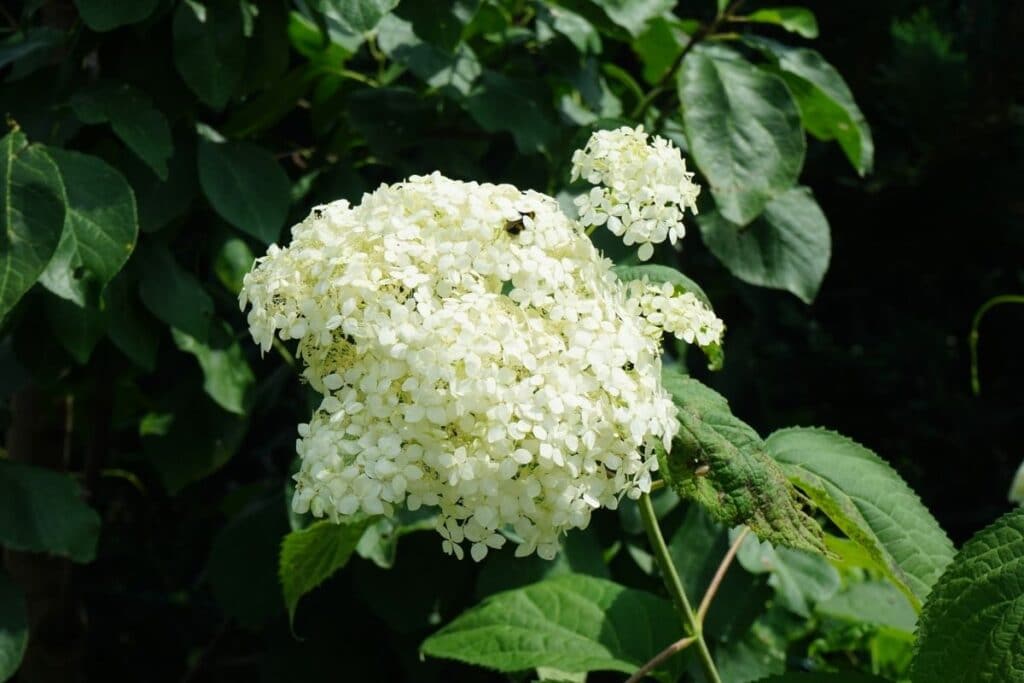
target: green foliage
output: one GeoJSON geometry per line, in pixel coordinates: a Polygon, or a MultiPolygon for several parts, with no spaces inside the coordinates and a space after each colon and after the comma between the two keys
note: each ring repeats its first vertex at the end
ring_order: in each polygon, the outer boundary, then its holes
{"type": "Polygon", "coordinates": [[[683,120],[690,151],[700,170],[707,178],[719,212],[727,219],[744,227],[760,214],[772,199],[794,185],[803,163],[805,144],[799,112],[785,84],[779,77],[756,67],[732,50],[716,46],[698,46],[683,63],[678,82],[680,100],[687,103],[683,110],[683,120]]]}
{"type": "Polygon", "coordinates": [[[792,482],[851,539],[861,545],[903,592],[918,611],[934,583],[953,557],[952,544],[916,495],[890,466],[868,449],[847,438],[828,430],[809,428],[790,428],[773,433],[766,442],[769,453],[778,461],[792,482]]]}
{"type": "Polygon", "coordinates": [[[293,531],[286,536],[281,545],[279,564],[279,576],[290,619],[294,620],[295,611],[301,597],[310,592],[346,564],[372,519],[366,518],[340,524],[324,521],[317,522],[304,529],[293,531]]]}
{"type": "Polygon", "coordinates": [[[0,153],[3,157],[0,166],[0,214],[3,218],[0,233],[0,319],[6,317],[15,304],[32,286],[45,269],[61,238],[65,212],[61,180],[57,166],[41,147],[29,144],[24,134],[15,129],[0,141],[0,153]]]}
{"type": "Polygon", "coordinates": [[[20,588],[4,573],[0,571],[0,681],[8,681],[13,677],[19,666],[27,646],[29,631],[24,597],[20,588]]]}
{"type": "Polygon", "coordinates": [[[201,188],[215,210],[228,222],[266,244],[275,242],[283,228],[289,204],[289,180],[272,156],[264,150],[246,143],[226,143],[220,144],[203,139],[199,141],[198,156],[199,181],[201,188]]]}
{"type": "Polygon", "coordinates": [[[710,250],[737,278],[752,284],[788,290],[808,304],[815,298],[828,267],[831,250],[831,239],[827,221],[808,188],[792,188],[766,204],[762,215],[743,228],[715,212],[700,214],[699,221],[702,237],[710,250]]]}
{"type": "Polygon", "coordinates": [[[766,452],[765,444],[753,429],[734,416],[724,398],[698,381],[666,369],[663,373],[663,382],[679,409],[680,430],[675,438],[671,453],[661,455],[661,469],[673,488],[680,496],[698,501],[718,520],[729,525],[747,525],[761,539],[781,545],[818,552],[825,550],[821,529],[801,508],[794,489],[778,466],[766,452]]]}
{"type": "Polygon", "coordinates": [[[549,666],[570,673],[607,670],[631,673],[671,642],[680,637],[678,621],[669,603],[654,596],[604,580],[582,575],[567,575],[490,597],[479,606],[462,615],[426,640],[422,646],[422,653],[434,657],[449,658],[508,672],[549,666]]]}
{"type": "MultiPolygon", "coordinates": [[[[47,428],[63,438],[68,475],[0,458],[0,545],[97,565],[72,574],[68,613],[81,615],[100,654],[116,644],[125,657],[89,663],[88,675],[114,679],[140,662],[172,677],[319,680],[329,671],[357,680],[477,680],[459,662],[555,680],[578,680],[588,671],[633,672],[683,633],[668,600],[651,593],[658,572],[630,500],[615,514],[595,513],[591,528],[564,539],[564,552],[553,562],[493,550],[481,568],[440,554],[431,509],[339,525],[288,512],[281,493],[294,459],[294,426],[316,406],[284,344],[259,358],[235,298],[255,257],[313,207],[424,171],[535,188],[570,204],[569,157],[594,129],[638,124],[679,144],[702,186],[699,243],[658,250],[659,265],[617,265],[618,276],[670,283],[711,305],[703,289],[675,268],[696,272],[723,311],[736,311],[731,278],[814,300],[831,258],[830,225],[806,184],[824,199],[820,158],[840,150],[862,176],[874,166],[874,141],[864,115],[839,71],[802,40],[819,32],[814,14],[801,7],[757,7],[740,17],[726,0],[694,6],[662,0],[517,1],[335,0],[78,0],[49,7],[34,1],[12,10],[0,47],[0,105],[9,122],[0,147],[0,428],[11,425],[8,397],[29,381],[58,406],[47,428]],[[288,640],[286,619],[315,587],[300,616],[305,642],[288,640]],[[762,38],[760,32],[802,42],[799,48],[762,38]],[[88,487],[92,508],[81,501],[77,479],[88,487]],[[105,540],[96,558],[101,515],[105,540]]],[[[720,588],[703,630],[725,681],[754,681],[798,661],[822,671],[768,680],[867,682],[873,677],[824,672],[839,665],[901,676],[916,612],[953,554],[949,541],[898,476],[867,450],[822,431],[782,431],[763,441],[718,394],[693,379],[666,375],[680,409],[681,433],[661,471],[673,484],[654,501],[690,598],[706,590],[731,539],[725,525],[748,524],[763,541],[748,540],[720,588]],[[852,540],[827,538],[801,505],[801,493],[852,540]]],[[[976,628],[964,642],[1004,644],[1021,611],[993,599],[1014,581],[1014,520],[989,533],[995,552],[970,543],[925,607],[918,668],[943,655],[952,617],[976,628]],[[974,589],[967,613],[954,600],[974,589]],[[975,587],[963,577],[991,569],[975,587]]],[[[962,56],[932,18],[922,16],[895,26],[900,59],[880,73],[895,89],[925,89],[908,64],[939,64],[941,86],[912,135],[924,137],[932,109],[964,92],[962,56]]],[[[46,647],[47,630],[28,634],[25,603],[35,600],[0,572],[0,681],[10,678],[33,638],[46,647]]],[[[654,676],[676,681],[695,660],[686,653],[659,667],[654,676]]],[[[756,318],[788,319],[799,304],[789,301],[782,313],[752,305],[756,318]]],[[[611,258],[628,251],[603,231],[593,237],[611,258]]],[[[725,320],[747,347],[743,314],[725,320]]],[[[893,115],[910,116],[912,103],[900,101],[893,115]]],[[[741,347],[738,368],[753,357],[741,347]]],[[[716,365],[721,349],[704,349],[716,365]]]]}
{"type": "Polygon", "coordinates": [[[803,37],[812,39],[818,37],[818,25],[814,14],[808,9],[801,7],[778,7],[760,9],[742,18],[746,21],[778,25],[788,31],[798,34],[803,37]]]}
{"type": "Polygon", "coordinates": [[[748,43],[759,49],[772,59],[780,75],[786,82],[798,105],[804,128],[820,140],[837,140],[854,167],[863,175],[872,169],[874,158],[874,142],[867,122],[842,76],[814,49],[789,47],[768,39],[754,37],[746,39],[748,43]]]}
{"type": "Polygon", "coordinates": [[[100,527],[100,516],[81,500],[79,488],[70,476],[45,469],[7,460],[0,459],[0,499],[6,501],[0,509],[0,542],[10,549],[53,554],[70,558],[73,562],[90,563],[95,557],[100,527]]]}
{"type": "Polygon", "coordinates": [[[109,83],[77,92],[71,99],[70,104],[77,117],[85,124],[109,123],[114,133],[151,168],[160,180],[166,181],[168,177],[168,162],[173,152],[170,128],[165,116],[144,93],[126,83],[116,85],[109,83]]]}
{"type": "Polygon", "coordinates": [[[50,148],[47,152],[57,166],[62,180],[62,197],[65,210],[64,224],[61,239],[39,281],[50,291],[81,306],[97,303],[100,293],[125,264],[134,249],[138,231],[138,223],[134,193],[124,177],[101,159],[71,151],[50,148]]]}
{"type": "Polygon", "coordinates": [[[914,683],[925,683],[936,680],[959,682],[995,680],[1016,683],[1024,681],[1024,593],[1021,589],[1024,575],[1024,509],[1019,509],[1006,515],[968,541],[936,583],[922,613],[916,652],[910,676],[914,683]]]}

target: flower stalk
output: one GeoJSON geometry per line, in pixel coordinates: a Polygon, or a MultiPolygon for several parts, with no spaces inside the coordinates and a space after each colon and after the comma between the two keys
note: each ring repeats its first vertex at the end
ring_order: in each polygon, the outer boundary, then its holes
{"type": "MultiPolygon", "coordinates": [[[[642,520],[661,572],[663,580],[682,618],[684,628],[691,635],[679,643],[685,641],[692,637],[692,643],[696,646],[700,662],[709,683],[721,683],[720,677],[703,635],[702,624],[691,606],[679,575],[672,561],[667,545],[661,532],[649,494],[643,494],[638,501],[642,520]]],[[[691,644],[687,643],[671,651],[664,659],[691,644]]]]}

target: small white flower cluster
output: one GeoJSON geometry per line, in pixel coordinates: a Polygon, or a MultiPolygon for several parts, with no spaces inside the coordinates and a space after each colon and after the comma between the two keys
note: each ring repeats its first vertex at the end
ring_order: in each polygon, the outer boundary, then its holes
{"type": "MultiPolygon", "coordinates": [[[[564,215],[553,198],[509,186],[459,182],[434,174],[379,188],[354,208],[342,201],[319,207],[292,231],[293,241],[285,248],[272,247],[245,278],[240,300],[253,336],[267,350],[275,337],[297,340],[306,380],[324,397],[308,424],[300,424],[297,450],[302,459],[293,504],[295,511],[334,518],[362,513],[391,515],[397,506],[436,506],[444,550],[462,558],[464,543],[477,561],[512,537],[519,545],[515,554],[554,557],[566,529],[587,527],[592,511],[649,490],[659,444],[668,449],[678,426],[675,407],[661,384],[660,341],[648,329],[660,314],[670,330],[682,330],[696,314],[645,296],[635,301],[576,223],[564,215]]],[[[700,340],[704,322],[695,322],[691,336],[700,340]]]]}
{"type": "Polygon", "coordinates": [[[630,300],[636,307],[635,312],[643,317],[647,325],[646,332],[657,339],[666,332],[687,343],[695,343],[702,348],[714,344],[721,344],[724,331],[724,323],[691,292],[678,293],[670,282],[652,283],[645,280],[634,280],[628,283],[630,300]]]}
{"type": "Polygon", "coordinates": [[[678,148],[669,141],[656,135],[650,144],[642,127],[597,131],[591,136],[585,148],[573,153],[572,179],[582,178],[596,186],[575,200],[580,214],[580,222],[587,227],[604,225],[615,235],[623,238],[626,245],[639,244],[638,255],[641,261],[650,260],[655,245],[669,239],[673,244],[685,234],[683,222],[684,212],[687,208],[696,213],[696,201],[700,188],[694,183],[678,148]]]}

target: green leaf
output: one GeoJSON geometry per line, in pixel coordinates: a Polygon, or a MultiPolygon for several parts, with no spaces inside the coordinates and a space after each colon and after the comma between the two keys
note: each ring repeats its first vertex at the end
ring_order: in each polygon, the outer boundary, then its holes
{"type": "MultiPolygon", "coordinates": [[[[538,14],[537,18],[538,36],[541,37],[541,26],[550,34],[559,33],[566,37],[581,54],[597,54],[601,52],[602,45],[600,36],[594,26],[582,16],[563,7],[542,4],[537,7],[538,14]]],[[[543,43],[545,38],[540,38],[543,43]]]]}
{"type": "Polygon", "coordinates": [[[173,20],[173,55],[176,68],[189,88],[205,103],[217,110],[223,109],[238,85],[244,72],[246,47],[240,3],[220,0],[204,5],[189,1],[181,2],[176,9],[173,20]]]}
{"type": "Polygon", "coordinates": [[[159,3],[159,0],[75,0],[76,5],[85,24],[94,31],[105,32],[122,26],[140,22],[148,18],[159,3]]]}
{"type": "Polygon", "coordinates": [[[414,512],[404,508],[397,511],[392,518],[380,516],[368,526],[356,546],[356,551],[359,556],[372,562],[382,569],[393,569],[396,560],[399,540],[406,535],[421,531],[434,531],[437,517],[436,511],[429,508],[420,508],[414,512]]]}
{"type": "Polygon", "coordinates": [[[420,649],[428,656],[451,659],[507,672],[543,667],[552,667],[571,673],[604,670],[632,673],[667,645],[681,637],[678,619],[669,603],[650,594],[601,579],[580,575],[567,575],[492,596],[460,616],[425,641],[420,649]]]}
{"type": "Polygon", "coordinates": [[[846,83],[838,71],[813,49],[789,47],[765,38],[749,37],[746,42],[769,56],[796,100],[804,127],[817,138],[825,141],[836,140],[854,167],[862,176],[873,168],[874,144],[870,128],[846,83]]]}
{"type": "Polygon", "coordinates": [[[290,184],[287,176],[269,152],[252,144],[239,142],[216,143],[203,139],[199,141],[198,170],[200,186],[213,207],[227,222],[267,244],[274,243],[279,237],[287,216],[289,201],[290,184]]]}
{"type": "Polygon", "coordinates": [[[241,291],[244,276],[252,269],[255,257],[248,245],[241,239],[232,237],[224,241],[218,250],[214,260],[213,269],[217,277],[229,292],[236,295],[241,291]]]}
{"type": "Polygon", "coordinates": [[[245,626],[256,627],[263,625],[282,612],[283,606],[277,586],[275,565],[278,548],[287,529],[286,507],[279,494],[253,501],[226,524],[214,537],[206,567],[206,571],[214,597],[226,614],[245,626]]]}
{"type": "Polygon", "coordinates": [[[790,428],[775,432],[766,441],[769,452],[780,464],[793,483],[800,489],[851,539],[863,546],[907,596],[917,611],[940,574],[953,558],[953,545],[917,496],[891,467],[870,450],[847,438],[828,430],[813,428],[790,428]]]}
{"type": "Polygon", "coordinates": [[[104,311],[92,306],[80,306],[58,296],[48,296],[45,301],[45,311],[51,326],[60,344],[79,364],[84,365],[88,362],[93,350],[106,331],[108,317],[104,311]]]}
{"type": "Polygon", "coordinates": [[[204,375],[203,389],[215,402],[227,411],[240,415],[246,415],[246,398],[249,391],[255,383],[255,379],[241,347],[234,338],[232,329],[226,322],[222,326],[212,328],[220,334],[212,334],[209,343],[200,341],[177,329],[171,330],[175,344],[179,349],[196,357],[204,375]]]}
{"type": "Polygon", "coordinates": [[[57,165],[61,176],[63,196],[66,209],[61,239],[46,269],[40,277],[40,282],[54,294],[83,306],[98,302],[100,293],[126,263],[134,249],[139,229],[134,194],[129,184],[119,172],[97,157],[55,148],[47,148],[47,152],[57,165]]]}
{"type": "Polygon", "coordinates": [[[779,26],[787,31],[798,34],[806,38],[813,39],[818,37],[818,25],[814,13],[808,8],[787,6],[788,7],[766,8],[758,10],[742,18],[745,21],[770,24],[779,26]]]}
{"type": "Polygon", "coordinates": [[[760,216],[745,227],[733,223],[717,212],[702,212],[698,218],[702,238],[709,249],[734,276],[751,284],[786,290],[810,304],[816,296],[829,265],[831,253],[831,237],[828,222],[808,188],[797,187],[787,191],[769,202],[760,216]]]}
{"type": "Polygon", "coordinates": [[[62,184],[57,166],[41,147],[29,144],[24,134],[16,129],[0,140],[0,230],[0,321],[4,318],[24,294],[29,290],[46,268],[61,239],[65,216],[62,184]]]}
{"type": "Polygon", "coordinates": [[[602,8],[611,20],[628,31],[634,36],[642,34],[648,22],[672,10],[676,3],[672,0],[594,0],[594,4],[602,8]]]}
{"type": "Polygon", "coordinates": [[[348,28],[357,33],[365,33],[373,30],[389,12],[398,5],[398,0],[321,0],[320,4],[333,10],[334,15],[345,24],[348,28]]]}
{"type": "Polygon", "coordinates": [[[478,598],[504,591],[522,587],[543,580],[569,574],[593,576],[599,578],[610,578],[610,573],[604,561],[599,541],[593,529],[574,531],[566,535],[562,548],[554,560],[545,560],[534,554],[526,557],[516,557],[510,543],[500,550],[491,550],[482,566],[477,578],[476,593],[478,598]]]}
{"type": "Polygon", "coordinates": [[[27,646],[29,634],[27,608],[22,590],[4,573],[0,571],[0,683],[10,680],[14,675],[19,667],[27,646]]]}
{"type": "Polygon", "coordinates": [[[957,683],[996,681],[1003,683],[1024,683],[1024,507],[1007,514],[969,540],[935,584],[921,616],[915,656],[911,667],[910,678],[915,683],[938,681],[957,683]]]}
{"type": "Polygon", "coordinates": [[[682,497],[695,500],[705,507],[714,518],[730,526],[747,525],[761,539],[780,545],[822,553],[825,549],[821,530],[813,519],[802,511],[795,491],[780,468],[767,454],[764,443],[753,429],[733,415],[723,397],[697,381],[667,367],[663,370],[663,384],[677,405],[680,430],[674,440],[671,453],[660,453],[661,471],[675,491],[682,497]]]}
{"type": "Polygon", "coordinates": [[[407,67],[419,78],[432,87],[452,96],[467,96],[483,69],[469,45],[459,44],[452,53],[422,40],[414,33],[413,24],[394,15],[389,15],[381,22],[378,32],[378,39],[381,50],[396,62],[407,67]]]}
{"type": "Polygon", "coordinates": [[[190,384],[177,388],[176,404],[169,408],[173,411],[173,421],[165,434],[155,434],[142,439],[144,455],[156,470],[164,486],[170,494],[176,494],[188,485],[216,472],[234,456],[248,430],[247,421],[224,411],[197,393],[190,384]]]}
{"type": "Polygon", "coordinates": [[[13,33],[0,42],[0,68],[29,56],[49,50],[61,44],[65,39],[65,35],[62,31],[49,27],[37,27],[13,33]]]}
{"type": "Polygon", "coordinates": [[[282,541],[279,560],[279,577],[290,619],[294,621],[295,610],[300,599],[346,565],[372,518],[361,518],[347,523],[336,523],[326,520],[319,521],[304,529],[290,532],[282,541]]]}
{"type": "Polygon", "coordinates": [[[0,458],[0,499],[5,502],[0,508],[0,544],[14,550],[49,553],[70,558],[73,562],[86,563],[94,560],[100,527],[100,516],[81,500],[78,484],[69,475],[0,458]]]}
{"type": "Polygon", "coordinates": [[[213,301],[195,276],[181,268],[167,249],[163,247],[138,249],[139,270],[141,279],[139,292],[143,303],[156,317],[170,326],[200,340],[208,340],[213,309],[213,301]]]}
{"type": "Polygon", "coordinates": [[[833,596],[840,589],[840,575],[824,556],[782,547],[776,549],[770,542],[761,542],[749,536],[740,548],[737,559],[746,570],[754,574],[770,573],[769,584],[775,591],[779,604],[794,613],[803,617],[810,617],[812,606],[833,596]]]}
{"type": "Polygon", "coordinates": [[[547,115],[539,102],[533,95],[537,89],[537,83],[529,85],[515,81],[497,72],[485,70],[466,100],[465,107],[480,126],[487,132],[505,131],[512,134],[520,152],[527,154],[544,150],[556,136],[558,129],[547,115]],[[512,101],[516,106],[509,106],[512,101]]]}
{"type": "Polygon", "coordinates": [[[818,615],[847,622],[851,624],[869,624],[890,628],[909,634],[914,632],[917,621],[917,614],[905,595],[891,583],[884,581],[865,581],[851,584],[848,588],[819,603],[815,610],[818,615]]]}
{"type": "Polygon", "coordinates": [[[108,337],[117,348],[142,369],[152,372],[156,365],[156,358],[159,341],[158,332],[154,323],[142,310],[136,294],[136,282],[123,271],[121,275],[113,280],[108,286],[104,294],[106,309],[106,332],[108,337]]]}
{"type": "Polygon", "coordinates": [[[796,181],[803,163],[805,143],[798,109],[782,79],[754,66],[734,51],[718,46],[700,45],[692,50],[680,69],[678,84],[684,127],[690,151],[699,169],[707,179],[720,213],[734,223],[745,225],[755,218],[773,198],[790,188],[796,181]]]}
{"type": "Polygon", "coordinates": [[[848,671],[831,673],[818,673],[790,672],[762,679],[757,683],[889,683],[884,679],[870,674],[848,671]]]}
{"type": "Polygon", "coordinates": [[[162,181],[168,178],[168,161],[173,153],[171,134],[166,117],[153,104],[147,95],[126,83],[109,84],[85,90],[72,97],[71,105],[76,115],[83,123],[94,124],[109,122],[115,134],[136,154],[149,165],[162,181]]]}
{"type": "Polygon", "coordinates": [[[659,17],[650,22],[645,32],[634,41],[633,49],[640,58],[644,66],[643,77],[650,84],[657,83],[663,78],[678,57],[689,40],[688,35],[678,27],[678,22],[671,22],[665,18],[659,17]]]}

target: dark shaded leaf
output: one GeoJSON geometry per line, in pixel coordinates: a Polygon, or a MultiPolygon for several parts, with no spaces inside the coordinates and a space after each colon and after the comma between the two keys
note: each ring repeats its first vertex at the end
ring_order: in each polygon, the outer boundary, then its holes
{"type": "Polygon", "coordinates": [[[79,487],[73,478],[66,474],[0,458],[0,500],[5,501],[0,507],[0,543],[11,549],[60,555],[79,563],[88,563],[94,559],[100,528],[100,516],[82,501],[79,487]]]}
{"type": "Polygon", "coordinates": [[[216,143],[203,139],[199,141],[198,168],[200,186],[217,213],[234,226],[268,244],[276,242],[284,225],[288,210],[290,185],[287,176],[269,152],[257,146],[240,142],[216,143]]]}
{"type": "Polygon", "coordinates": [[[239,3],[222,0],[216,0],[206,5],[201,5],[193,1],[180,2],[173,18],[174,60],[178,71],[190,89],[204,102],[214,109],[223,109],[241,80],[245,66],[246,41],[243,31],[243,21],[239,3]]]}

